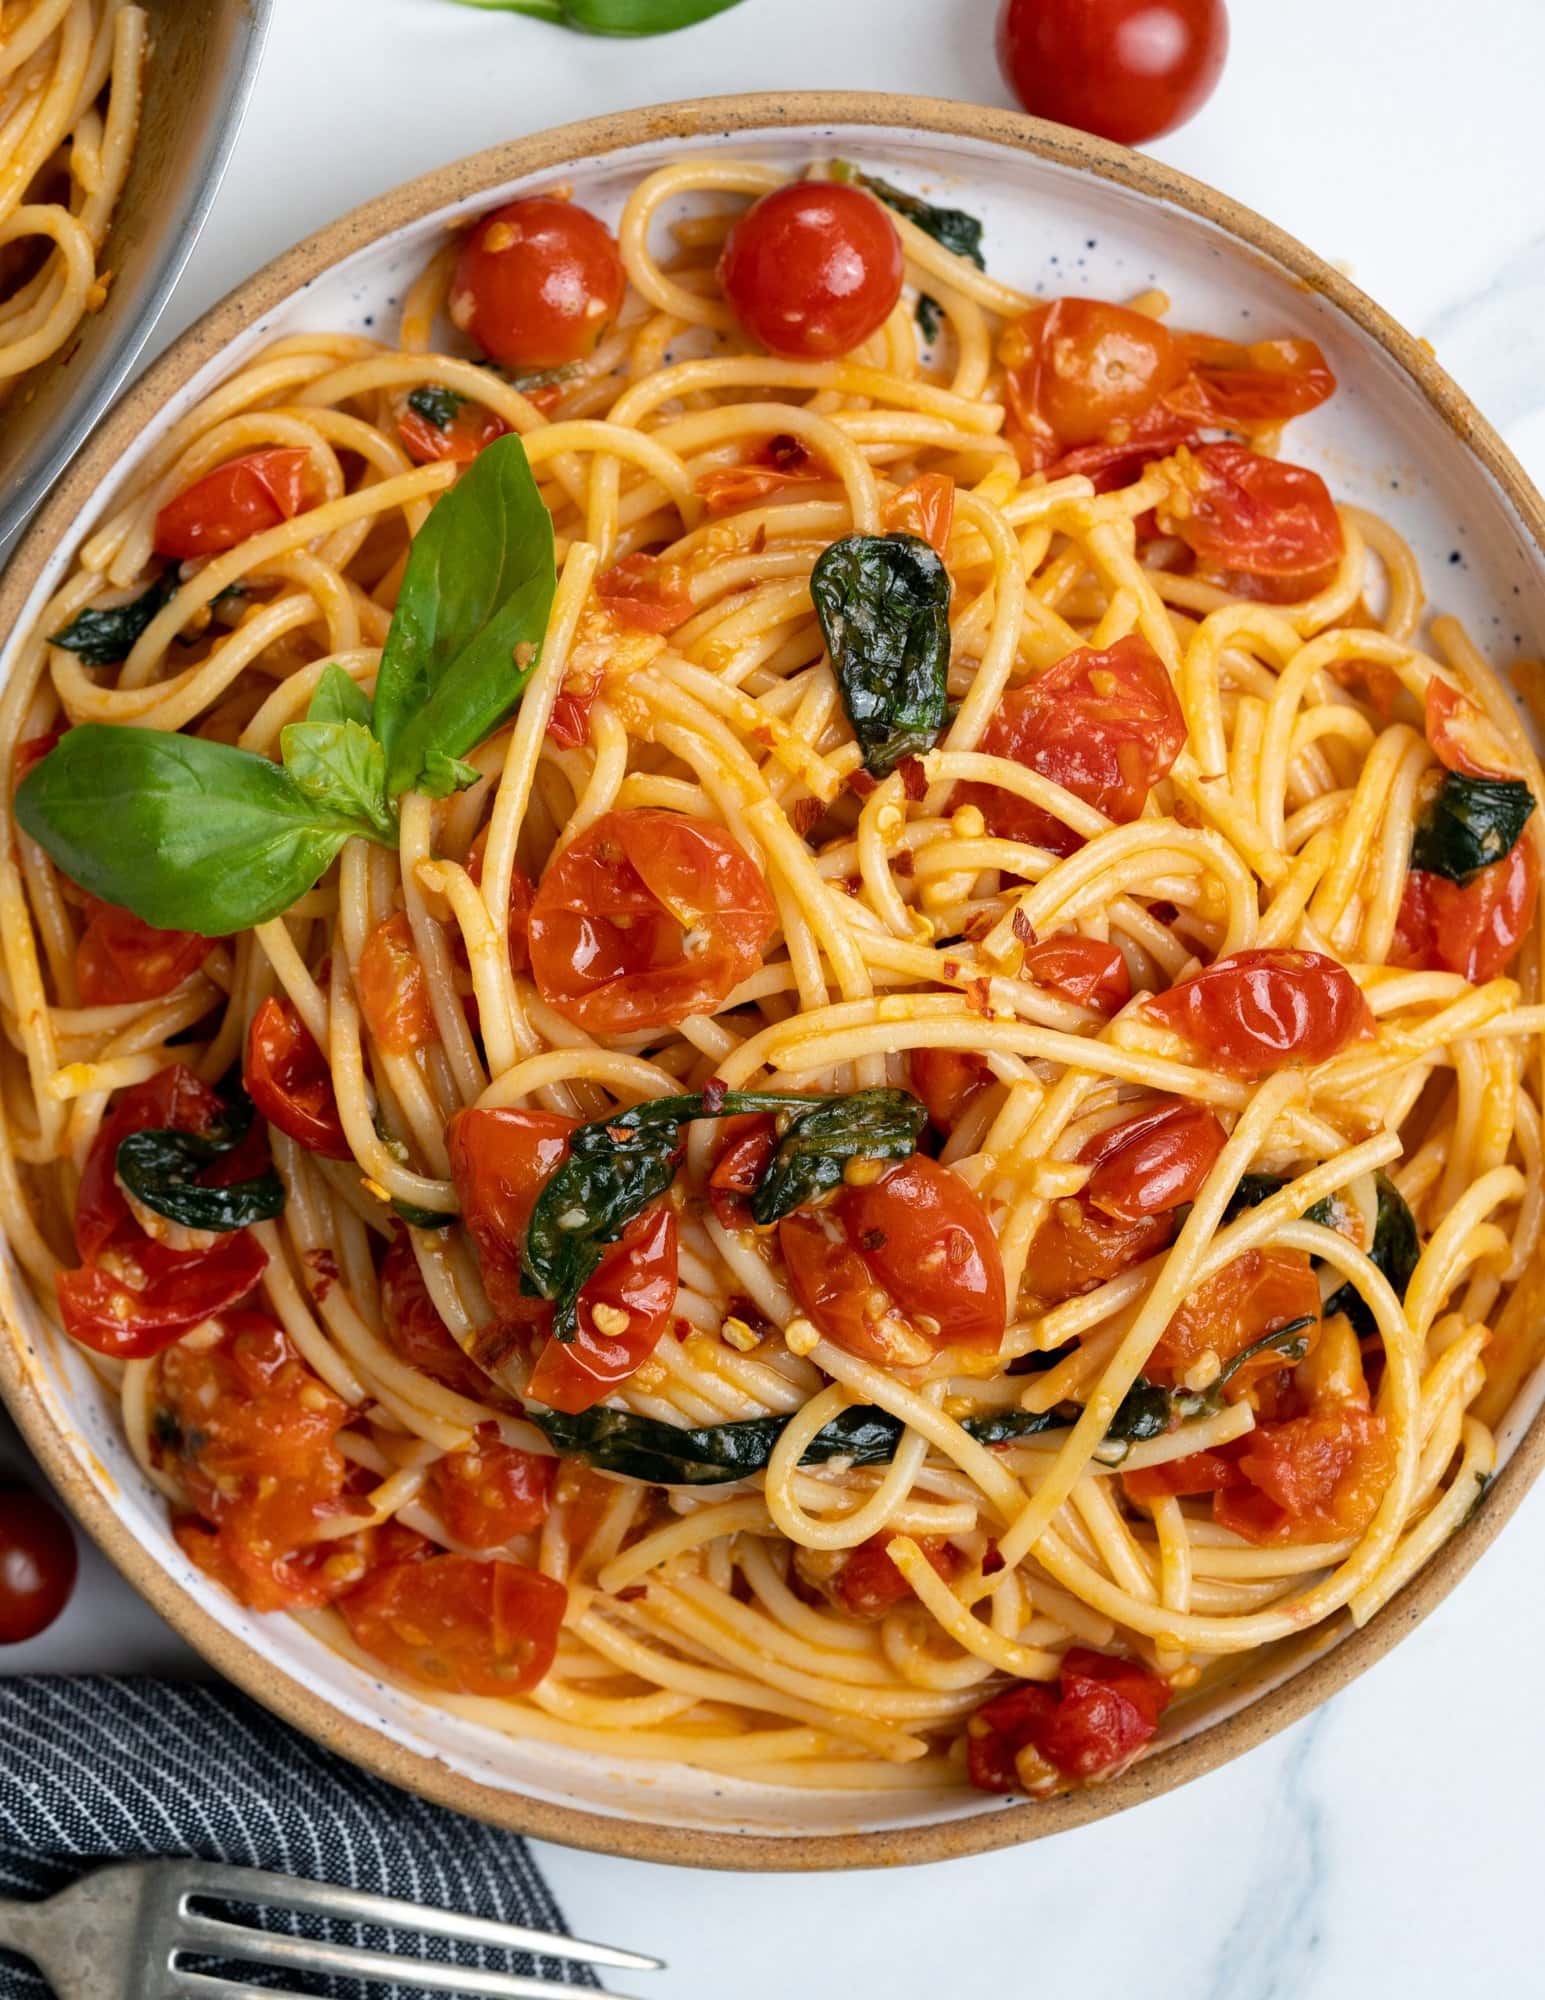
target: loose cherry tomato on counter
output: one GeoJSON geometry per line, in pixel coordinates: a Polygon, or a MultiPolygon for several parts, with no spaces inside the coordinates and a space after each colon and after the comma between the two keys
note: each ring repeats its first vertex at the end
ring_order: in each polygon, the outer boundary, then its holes
{"type": "Polygon", "coordinates": [[[1538,906],[1540,871],[1536,845],[1526,832],[1503,859],[1481,869],[1461,884],[1430,871],[1409,871],[1398,912],[1392,964],[1453,972],[1478,985],[1505,973],[1522,945],[1538,906]]]}
{"type": "Polygon", "coordinates": [[[361,1011],[378,1046],[390,1054],[410,1053],[439,1039],[426,978],[406,912],[400,910],[375,927],[362,950],[356,976],[361,1011]]]}
{"type": "Polygon", "coordinates": [[[356,1644],[389,1667],[440,1691],[499,1698],[522,1694],[537,1684],[552,1665],[568,1594],[563,1584],[519,1564],[440,1554],[420,1562],[383,1566],[339,1603],[356,1644]]]}
{"type": "MultiPolygon", "coordinates": [[[[913,1595],[912,1588],[887,1552],[894,1533],[882,1531],[850,1551],[834,1552],[796,1549],[794,1564],[799,1580],[854,1619],[876,1622],[913,1595]]],[[[914,1536],[920,1551],[938,1575],[949,1582],[966,1568],[966,1557],[942,1536],[914,1536]]]]}
{"type": "Polygon", "coordinates": [[[396,425],[403,445],[411,459],[420,464],[442,461],[469,465],[487,446],[508,433],[509,426],[489,408],[445,389],[432,392],[438,400],[434,407],[445,412],[443,423],[415,408],[405,399],[396,410],[396,425]]]}
{"type": "MultiPolygon", "coordinates": [[[[1136,434],[1165,393],[1183,382],[1189,365],[1181,342],[1160,321],[1131,309],[1093,299],[1072,297],[1034,308],[1008,326],[999,344],[1012,437],[1026,470],[1080,470],[1056,462],[1076,448],[1120,444],[1130,452],[1136,434]]],[[[1160,423],[1173,429],[1174,419],[1160,412],[1160,423]]]]}
{"type": "Polygon", "coordinates": [[[1439,761],[1451,772],[1477,779],[1516,780],[1522,775],[1500,732],[1480,708],[1445,679],[1436,673],[1428,682],[1425,697],[1425,732],[1439,761]]]}
{"type": "Polygon", "coordinates": [[[0,1486],[0,1645],[18,1644],[36,1637],[53,1624],[68,1603],[76,1578],[79,1559],[72,1530],[58,1509],[40,1495],[20,1486],[0,1486]]]}
{"type": "Polygon", "coordinates": [[[505,204],[475,226],[460,252],[450,288],[448,310],[453,323],[495,361],[512,370],[557,368],[588,359],[623,307],[627,278],[615,238],[597,217],[572,202],[550,196],[530,196],[505,204]]]}
{"type": "Polygon", "coordinates": [[[882,1364],[916,1366],[948,1347],[996,1349],[1006,1324],[1006,1282],[995,1233],[982,1202],[958,1175],[922,1154],[884,1169],[871,1185],[847,1185],[826,1208],[796,1211],[779,1223],[779,1242],[797,1300],[819,1330],[847,1351],[882,1364]]]}
{"type": "Polygon", "coordinates": [[[261,1116],[297,1144],[323,1157],[341,1160],[353,1157],[342,1127],[328,1062],[288,996],[269,996],[256,1011],[248,1031],[243,1077],[244,1086],[261,1116]]]}
{"type": "MultiPolygon", "coordinates": [[[[1006,691],[978,745],[982,754],[1002,757],[1040,773],[1123,824],[1141,816],[1151,786],[1168,774],[1186,741],[1186,723],[1167,670],[1144,638],[1131,634],[1104,651],[1081,646],[1022,686],[1006,691]]],[[[991,833],[1069,855],[1083,844],[1082,837],[1049,812],[995,785],[972,782],[957,788],[956,803],[978,805],[991,833]]]]}
{"type": "Polygon", "coordinates": [[[1275,602],[1290,602],[1313,595],[1333,581],[1345,549],[1344,533],[1331,495],[1318,473],[1229,443],[1215,443],[1175,454],[1170,496],[1156,508],[1159,527],[1190,547],[1202,569],[1217,576],[1237,594],[1275,602]]]}
{"type": "Polygon", "coordinates": [[[1373,1031],[1373,1016],[1356,982],[1342,965],[1323,954],[1285,949],[1246,950],[1221,960],[1145,1003],[1152,1014],[1197,1045],[1217,1067],[1245,1076],[1265,1076],[1289,1064],[1318,1065],[1337,1053],[1352,1040],[1373,1031]]]}
{"type": "Polygon", "coordinates": [[[1306,339],[1280,339],[1241,344],[1187,332],[1177,338],[1190,367],[1186,378],[1164,396],[1165,406],[1174,414],[1207,426],[1242,430],[1273,429],[1324,404],[1335,392],[1336,380],[1316,342],[1306,339]]]}
{"type": "Polygon", "coordinates": [[[655,808],[608,812],[586,829],[550,863],[537,888],[528,923],[532,972],[544,999],[577,1026],[595,1034],[621,1034],[673,1024],[689,1014],[712,1011],[762,963],[762,951],[777,927],[777,910],[756,866],[726,831],[706,821],[655,808]]]}
{"type": "Polygon", "coordinates": [[[1081,1149],[1080,1159],[1094,1167],[1082,1195],[1101,1214],[1122,1221],[1136,1221],[1151,1215],[1166,1214],[1195,1199],[1227,1139],[1214,1113],[1202,1106],[1173,1099],[1160,1100],[1146,1111],[1115,1126],[1081,1149]]]}
{"type": "Polygon", "coordinates": [[[924,1104],[933,1125],[947,1135],[964,1112],[995,1080],[986,1060],[974,1052],[947,1048],[919,1047],[910,1051],[907,1060],[911,1086],[924,1104]]]}
{"type": "Polygon", "coordinates": [[[388,1248],[379,1273],[382,1315],[387,1343],[403,1361],[460,1394],[486,1404],[502,1405],[507,1399],[457,1343],[439,1313],[425,1283],[409,1234],[399,1229],[388,1248]]]}
{"type": "Polygon", "coordinates": [[[1069,1000],[1107,1016],[1116,1013],[1131,997],[1130,973],[1119,949],[1111,943],[1074,934],[1058,934],[1034,942],[1024,948],[1019,975],[1069,1000]]]}
{"type": "Polygon", "coordinates": [[[466,1450],[442,1457],[434,1466],[426,1486],[426,1497],[452,1540],[477,1551],[499,1548],[516,1537],[536,1531],[548,1515],[558,1459],[523,1451],[500,1443],[489,1428],[488,1437],[478,1436],[466,1450]]]}
{"type": "Polygon", "coordinates": [[[166,503],[157,515],[153,545],[158,554],[183,561],[218,555],[321,504],[324,489],[305,448],[276,447],[259,450],[222,464],[166,503]]]}
{"type": "MultiPolygon", "coordinates": [[[[1209,1350],[1225,1367],[1248,1347],[1281,1328],[1308,1320],[1303,1332],[1307,1349],[1319,1337],[1321,1292],[1308,1256],[1299,1251],[1268,1247],[1244,1252],[1188,1294],[1167,1325],[1143,1370],[1150,1379],[1168,1387],[1181,1382],[1209,1350]]],[[[1287,1364],[1280,1350],[1266,1349],[1232,1373],[1223,1393],[1236,1401],[1259,1376],[1281,1372],[1287,1364]]]]}
{"type": "Polygon", "coordinates": [[[1036,1682],[1017,1683],[978,1709],[967,1725],[968,1773],[975,1788],[994,1793],[1023,1792],[1034,1797],[1107,1779],[1127,1763],[1150,1741],[1173,1694],[1167,1682],[1139,1663],[1074,1646],[1062,1657],[1056,1689],[1036,1682]]]}
{"type": "Polygon", "coordinates": [[[998,19],[997,52],[1003,77],[1028,113],[1132,146],[1141,145],[1185,123],[1210,97],[1222,72],[1230,41],[1225,0],[1004,0],[998,19]]]}
{"type": "Polygon", "coordinates": [[[904,275],[902,244],[888,212],[876,198],[858,187],[833,182],[803,181],[786,184],[757,200],[732,226],[719,262],[719,278],[729,304],[746,333],[773,354],[800,361],[841,357],[866,341],[883,326],[900,297],[904,275]]]}
{"type": "Polygon", "coordinates": [[[81,1005],[89,1007],[136,1003],[165,997],[197,970],[212,947],[210,940],[194,933],[156,929],[119,906],[91,897],[87,924],[76,946],[76,980],[81,1005]]]}

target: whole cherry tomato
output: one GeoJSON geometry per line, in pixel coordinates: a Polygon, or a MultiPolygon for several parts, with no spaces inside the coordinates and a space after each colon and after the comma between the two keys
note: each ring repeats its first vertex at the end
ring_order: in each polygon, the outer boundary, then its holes
{"type": "Polygon", "coordinates": [[[220,465],[164,505],[155,521],[154,546],[157,553],[180,561],[215,556],[320,504],[325,494],[306,448],[275,447],[259,450],[220,465]]]}
{"type": "Polygon", "coordinates": [[[1140,1663],[1074,1646],[1061,1659],[1057,1689],[1033,1682],[1017,1683],[988,1702],[973,1715],[967,1728],[968,1774],[974,1787],[992,1793],[1024,1792],[1039,1797],[1070,1785],[1086,1785],[1111,1776],[1150,1740],[1171,1697],[1170,1685],[1140,1663]]]}
{"type": "Polygon", "coordinates": [[[397,911],[373,930],[361,953],[356,979],[361,1009],[376,1044],[387,1053],[409,1053],[439,1039],[425,974],[406,912],[397,911]]]}
{"type": "Polygon", "coordinates": [[[571,202],[549,196],[529,196],[509,203],[483,219],[470,233],[460,253],[451,284],[448,309],[453,323],[495,361],[513,370],[549,369],[587,360],[622,309],[627,279],[615,238],[595,215],[571,202]]]}
{"type": "Polygon", "coordinates": [[[501,1547],[517,1536],[534,1532],[546,1518],[559,1461],[499,1443],[490,1427],[465,1450],[445,1455],[436,1462],[426,1486],[427,1496],[452,1541],[478,1551],[501,1547]]]}
{"type": "Polygon", "coordinates": [[[850,1352],[878,1362],[915,1366],[946,1347],[996,1348],[1006,1323],[1006,1284],[995,1232],[982,1202],[958,1175],[922,1154],[885,1169],[871,1185],[847,1186],[826,1209],[797,1211],[779,1224],[779,1240],[796,1298],[820,1331],[850,1352]]]}
{"type": "Polygon", "coordinates": [[[1219,1067],[1246,1076],[1265,1076],[1289,1064],[1316,1065],[1329,1059],[1355,1038],[1373,1031],[1373,1017],[1359,987],[1342,965],[1323,954],[1283,949],[1247,950],[1222,959],[1146,1003],[1151,1013],[1195,1043],[1219,1067]]]}
{"type": "Polygon", "coordinates": [[[288,996],[269,996],[257,1010],[248,1031],[243,1082],[260,1115],[297,1144],[324,1157],[342,1160],[353,1156],[342,1127],[328,1062],[288,996]]]}
{"type": "Polygon", "coordinates": [[[382,1566],[339,1602],[356,1644],[389,1667],[439,1691],[502,1698],[523,1693],[538,1683],[552,1665],[568,1596],[564,1584],[519,1564],[447,1554],[412,1563],[382,1566]]]}
{"type": "Polygon", "coordinates": [[[1535,842],[1525,833],[1503,859],[1482,868],[1462,884],[1428,871],[1413,870],[1408,873],[1398,914],[1392,963],[1404,966],[1453,972],[1478,985],[1505,973],[1527,934],[1538,907],[1540,870],[1535,842]]]}
{"type": "Polygon", "coordinates": [[[719,276],[726,298],[745,331],[771,353],[801,361],[841,357],[866,341],[883,326],[900,297],[905,263],[899,236],[883,204],[859,187],[832,182],[791,182],[759,199],[733,224],[720,259],[719,276]]]}
{"type": "Polygon", "coordinates": [[[38,1494],[19,1486],[0,1487],[0,1645],[13,1645],[37,1637],[55,1621],[67,1604],[76,1578],[78,1559],[73,1533],[58,1509],[38,1494]]]}
{"type": "Polygon", "coordinates": [[[1308,597],[1332,581],[1344,553],[1344,534],[1334,503],[1321,477],[1311,470],[1258,454],[1238,444],[1216,443],[1176,454],[1171,494],[1156,510],[1160,528],[1187,544],[1204,570],[1218,575],[1238,594],[1276,602],[1308,597]]]}
{"type": "Polygon", "coordinates": [[[1122,1221],[1137,1221],[1149,1215],[1166,1214],[1195,1199],[1227,1139],[1218,1119],[1206,1107],[1169,1098],[1157,1102],[1152,1108],[1107,1130],[1082,1150],[1079,1157],[1094,1167],[1082,1194],[1100,1214],[1122,1221]]]}
{"type": "Polygon", "coordinates": [[[538,886],[528,922],[532,972],[545,1001],[589,1033],[618,1034],[671,1025],[691,1013],[710,1012],[761,965],[762,951],[777,927],[777,910],[756,866],[726,831],[708,822],[668,810],[610,811],[592,824],[551,862],[538,886]]]}
{"type": "MultiPolygon", "coordinates": [[[[1180,341],[1159,321],[1127,308],[1093,299],[1072,297],[1034,308],[1007,327],[1000,344],[1012,436],[1026,470],[1073,470],[1064,457],[1076,447],[1119,445],[1130,454],[1136,432],[1164,394],[1184,381],[1189,365],[1180,341]]],[[[1160,424],[1173,430],[1174,419],[1160,412],[1160,424]]]]}
{"type": "Polygon", "coordinates": [[[1006,81],[1029,113],[1131,146],[1143,144],[1185,123],[1209,98],[1221,75],[1228,49],[1228,18],[1224,0],[1004,0],[998,19],[998,60],[1006,81]]]}
{"type": "Polygon", "coordinates": [[[396,411],[397,428],[405,450],[414,461],[421,464],[442,461],[468,465],[490,444],[508,433],[509,426],[491,410],[469,399],[441,390],[436,394],[448,401],[450,411],[446,423],[438,423],[405,400],[396,411]]]}
{"type": "Polygon", "coordinates": [[[76,947],[76,978],[81,1005],[91,1007],[136,1003],[166,996],[197,970],[211,948],[211,941],[194,933],[158,929],[147,924],[127,910],[92,897],[87,923],[76,947]]]}
{"type": "MultiPolygon", "coordinates": [[[[1318,1336],[1320,1321],[1320,1287],[1305,1253],[1275,1247],[1246,1251],[1187,1295],[1167,1326],[1143,1370],[1149,1378],[1167,1386],[1183,1380],[1204,1353],[1211,1351],[1225,1367],[1248,1347],[1281,1328],[1306,1320],[1311,1324],[1303,1330],[1307,1349],[1318,1336]]],[[[1233,1372],[1224,1390],[1230,1400],[1237,1400],[1258,1376],[1280,1372],[1285,1365],[1281,1352],[1268,1348],[1233,1372]]]]}
{"type": "MultiPolygon", "coordinates": [[[[1185,719],[1167,671],[1145,639],[1131,634],[1104,651],[1081,647],[1003,696],[979,744],[982,753],[1006,758],[1040,773],[1123,824],[1141,816],[1150,787],[1168,774],[1186,740],[1185,719]]],[[[996,786],[971,782],[957,789],[957,803],[977,804],[992,833],[1068,855],[1083,844],[1082,837],[1050,813],[996,786]]]]}
{"type": "Polygon", "coordinates": [[[1075,934],[1059,934],[1038,940],[1024,948],[1019,975],[1072,1001],[1106,1015],[1115,1014],[1131,997],[1130,973],[1120,950],[1113,944],[1075,934]]]}

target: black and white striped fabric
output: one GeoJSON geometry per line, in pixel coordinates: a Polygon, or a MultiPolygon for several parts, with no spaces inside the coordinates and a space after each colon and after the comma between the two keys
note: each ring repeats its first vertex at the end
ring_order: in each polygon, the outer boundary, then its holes
{"type": "MultiPolygon", "coordinates": [[[[558,1932],[567,1927],[524,1842],[414,1799],[319,1749],[229,1688],[135,1679],[23,1677],[0,1681],[0,1897],[44,1896],[79,1874],[86,1863],[143,1856],[198,1856],[269,1869],[558,1932]]],[[[455,1957],[445,1941],[339,1926],[329,1936],[442,1961],[455,1957]]],[[[244,1968],[247,1981],[352,2000],[381,2000],[383,1989],[336,1981],[297,1982],[293,1973],[262,1979],[244,1968]]],[[[0,2000],[42,2000],[48,1989],[30,1967],[0,1950],[0,2000]]],[[[546,1960],[514,1968],[586,1988],[598,1984],[586,1967],[546,1960]]],[[[510,1965],[510,1960],[473,1954],[460,1963],[510,1965]]],[[[391,1988],[403,2000],[417,2000],[421,1989],[391,1988]]],[[[304,1930],[306,1919],[269,1918],[304,1930]]]]}

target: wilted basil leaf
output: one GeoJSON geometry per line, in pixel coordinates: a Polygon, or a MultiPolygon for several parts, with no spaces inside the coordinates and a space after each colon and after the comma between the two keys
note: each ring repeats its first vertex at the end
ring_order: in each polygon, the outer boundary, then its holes
{"type": "Polygon", "coordinates": [[[826,548],[812,570],[811,593],[847,713],[870,774],[882,778],[904,757],[931,749],[946,724],[951,584],[946,566],[927,542],[910,534],[852,535],[826,548]]]}

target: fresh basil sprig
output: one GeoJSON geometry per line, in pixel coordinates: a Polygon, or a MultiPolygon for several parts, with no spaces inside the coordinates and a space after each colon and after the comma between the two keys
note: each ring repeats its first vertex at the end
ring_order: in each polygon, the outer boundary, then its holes
{"type": "Polygon", "coordinates": [[[232,1108],[224,1126],[203,1135],[176,1129],[142,1129],[123,1138],[116,1153],[116,1171],[125,1188],[143,1205],[189,1229],[228,1233],[280,1215],[285,1207],[285,1189],[275,1171],[224,1186],[202,1185],[197,1177],[241,1144],[250,1129],[254,1108],[245,1098],[232,1108]]]}
{"type": "Polygon", "coordinates": [[[1523,780],[1478,779],[1447,771],[1438,792],[1419,819],[1412,844],[1410,868],[1433,873],[1462,884],[1481,869],[1506,857],[1519,839],[1535,807],[1534,795],[1523,780]]]}
{"type": "Polygon", "coordinates": [[[386,800],[386,753],[372,729],[372,701],[337,664],[328,665],[303,721],[284,726],[280,738],[284,766],[301,792],[315,803],[366,821],[385,844],[396,844],[397,818],[386,800]]]}
{"type": "Polygon", "coordinates": [[[738,4],[738,0],[460,0],[460,4],[520,14],[591,34],[615,37],[639,37],[669,32],[701,22],[738,4]]]}
{"type": "Polygon", "coordinates": [[[951,582],[945,565],[928,542],[908,534],[851,535],[826,548],[812,570],[811,595],[848,716],[871,776],[885,777],[902,758],[931,749],[946,724],[951,582]]]}
{"type": "Polygon", "coordinates": [[[179,589],[179,565],[173,563],[164,568],[159,578],[135,599],[118,607],[82,610],[62,631],[49,635],[49,643],[71,651],[88,667],[105,667],[124,662],[145,630],[179,589]]]}
{"type": "MultiPolygon", "coordinates": [[[[935,205],[855,166],[850,161],[833,161],[830,170],[832,179],[862,188],[906,218],[944,248],[985,270],[982,222],[965,210],[935,205]]],[[[938,337],[942,311],[936,299],[922,293],[917,302],[916,317],[925,340],[931,343],[938,337]]]]}

